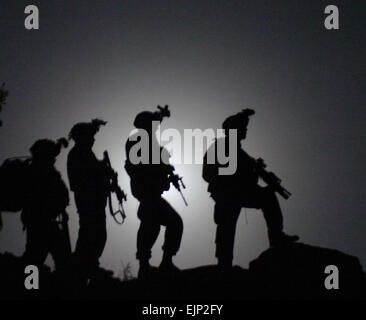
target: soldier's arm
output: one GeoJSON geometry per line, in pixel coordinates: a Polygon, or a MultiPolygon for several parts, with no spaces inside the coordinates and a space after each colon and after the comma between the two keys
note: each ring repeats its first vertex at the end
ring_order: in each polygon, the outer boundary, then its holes
{"type": "Polygon", "coordinates": [[[66,185],[60,175],[60,179],[58,182],[58,188],[57,186],[59,196],[59,200],[60,210],[64,211],[69,204],[70,202],[68,189],[66,185]]]}
{"type": "Polygon", "coordinates": [[[208,154],[210,150],[204,155],[203,167],[202,176],[205,181],[209,183],[214,183],[218,178],[218,165],[216,162],[212,163],[209,163],[208,154]]]}
{"type": "Polygon", "coordinates": [[[67,170],[70,187],[72,191],[80,190],[80,189],[84,188],[85,184],[85,176],[86,174],[84,165],[82,163],[82,159],[78,159],[75,155],[70,154],[68,159],[67,166],[67,170]]]}
{"type": "Polygon", "coordinates": [[[252,157],[247,153],[243,150],[241,151],[241,155],[239,158],[238,169],[240,173],[240,176],[244,179],[243,183],[250,185],[255,184],[257,184],[259,180],[259,175],[258,173],[256,159],[252,157]]]}

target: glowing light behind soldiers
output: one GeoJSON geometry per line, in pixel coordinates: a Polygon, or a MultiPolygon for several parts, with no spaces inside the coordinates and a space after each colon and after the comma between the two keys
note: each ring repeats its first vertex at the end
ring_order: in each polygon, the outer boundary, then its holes
{"type": "MultiPolygon", "coordinates": [[[[121,259],[136,266],[137,201],[131,195],[128,176],[123,169],[125,157],[124,144],[133,126],[133,119],[139,111],[169,103],[173,115],[163,123],[163,128],[190,129],[221,128],[222,120],[246,107],[255,108],[256,114],[249,124],[245,148],[252,156],[261,156],[282,179],[293,195],[290,201],[281,201],[288,231],[298,233],[306,243],[337,248],[360,257],[362,264],[366,263],[364,186],[366,177],[363,161],[366,157],[365,134],[364,90],[359,89],[362,82],[360,70],[364,57],[358,46],[361,28],[346,27],[331,35],[323,30],[323,3],[302,1],[265,3],[241,1],[231,2],[201,1],[94,1],[92,6],[88,1],[41,2],[40,11],[40,30],[32,34],[23,29],[25,1],[1,0],[1,30],[1,82],[5,81],[11,94],[1,116],[3,124],[0,130],[0,161],[10,156],[23,155],[38,138],[55,139],[68,133],[73,124],[99,117],[109,122],[97,135],[94,150],[101,159],[104,149],[109,151],[113,167],[118,170],[121,186],[128,194],[126,224],[120,228],[109,218],[107,246],[101,261],[102,266],[118,271],[121,259]]],[[[185,207],[174,187],[164,195],[182,216],[185,226],[181,249],[176,258],[177,265],[182,268],[214,263],[214,240],[213,203],[206,191],[208,187],[201,177],[201,165],[176,165],[176,171],[183,176],[187,189],[183,190],[190,207],[185,207]]],[[[245,266],[268,246],[263,218],[258,212],[248,209],[248,228],[243,213],[237,225],[235,263],[245,266]]],[[[20,255],[24,250],[24,239],[18,214],[4,214],[4,227],[0,239],[0,251],[10,251],[20,255]]],[[[342,16],[345,25],[358,22],[353,17],[362,14],[361,4],[353,3],[342,16]]],[[[78,220],[73,202],[69,208],[72,243],[75,244],[78,220]]],[[[66,180],[66,152],[62,151],[57,164],[66,180]]],[[[152,263],[159,263],[161,246],[157,242],[152,263]]]]}

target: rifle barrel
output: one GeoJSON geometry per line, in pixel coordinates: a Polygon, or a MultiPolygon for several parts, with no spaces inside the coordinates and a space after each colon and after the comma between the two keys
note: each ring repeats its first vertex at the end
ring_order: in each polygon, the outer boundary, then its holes
{"type": "Polygon", "coordinates": [[[188,204],[181,190],[179,188],[179,192],[186,206],[188,206],[188,204]]]}

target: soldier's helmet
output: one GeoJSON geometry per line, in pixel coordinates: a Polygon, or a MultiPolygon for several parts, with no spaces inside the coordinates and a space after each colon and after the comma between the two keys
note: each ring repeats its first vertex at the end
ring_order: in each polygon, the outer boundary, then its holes
{"type": "Polygon", "coordinates": [[[56,141],[56,142],[52,140],[48,139],[42,139],[38,140],[31,146],[30,151],[33,158],[49,160],[55,159],[60,153],[63,146],[66,148],[68,146],[68,142],[66,138],[61,138],[56,141]]]}
{"type": "Polygon", "coordinates": [[[161,121],[161,119],[158,113],[156,112],[144,111],[137,114],[134,121],[134,126],[139,129],[151,130],[151,128],[153,121],[161,121]]]}
{"type": "Polygon", "coordinates": [[[240,112],[225,119],[222,125],[222,127],[225,131],[231,129],[235,129],[246,128],[249,122],[249,117],[255,114],[255,111],[251,109],[245,108],[247,109],[244,109],[240,112]]]}
{"type": "Polygon", "coordinates": [[[95,135],[99,130],[102,125],[106,125],[108,123],[107,122],[100,119],[94,119],[90,122],[83,122],[75,124],[70,131],[69,135],[69,139],[73,139],[75,142],[84,140],[95,136],[95,135]]]}
{"type": "Polygon", "coordinates": [[[134,122],[134,126],[139,129],[144,129],[149,131],[154,128],[152,128],[153,121],[154,122],[162,122],[163,118],[166,117],[170,117],[170,111],[168,105],[163,106],[162,108],[159,104],[157,107],[158,110],[154,112],[146,111],[141,112],[136,115],[134,122]]]}

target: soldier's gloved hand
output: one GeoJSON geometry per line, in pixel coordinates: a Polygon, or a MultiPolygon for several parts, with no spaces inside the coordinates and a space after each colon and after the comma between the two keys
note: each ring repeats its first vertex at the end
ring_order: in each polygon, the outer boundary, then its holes
{"type": "Polygon", "coordinates": [[[173,185],[177,188],[179,187],[179,176],[174,174],[170,176],[170,179],[173,185]]]}

